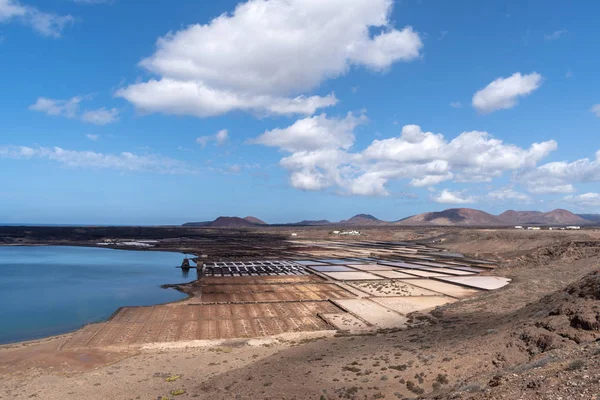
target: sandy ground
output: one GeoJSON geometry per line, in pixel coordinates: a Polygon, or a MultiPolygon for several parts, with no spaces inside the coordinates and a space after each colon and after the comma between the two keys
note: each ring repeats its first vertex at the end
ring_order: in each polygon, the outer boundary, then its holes
{"type": "MultiPolygon", "coordinates": [[[[236,341],[205,347],[206,343],[136,349],[105,349],[93,352],[58,351],[66,337],[0,348],[0,399],[170,399],[189,398],[212,399],[404,399],[408,398],[547,399],[597,399],[600,392],[600,344],[594,340],[600,337],[599,300],[586,300],[581,326],[564,319],[549,319],[557,306],[550,304],[547,312],[536,308],[541,298],[565,287],[600,268],[600,235],[598,231],[574,232],[525,232],[485,230],[429,229],[429,243],[470,254],[495,258],[501,261],[501,267],[494,274],[514,279],[510,285],[502,289],[439,307],[430,314],[412,314],[409,329],[371,335],[346,335],[316,339],[299,336],[270,341],[236,341]]],[[[558,304],[568,293],[559,292],[549,300],[558,304]]],[[[420,234],[404,230],[397,239],[420,234]]],[[[393,232],[386,231],[385,236],[394,236],[393,232]]]]}

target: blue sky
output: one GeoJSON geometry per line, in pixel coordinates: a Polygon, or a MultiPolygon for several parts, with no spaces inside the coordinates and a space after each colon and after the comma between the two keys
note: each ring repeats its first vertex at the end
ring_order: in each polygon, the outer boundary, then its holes
{"type": "Polygon", "coordinates": [[[11,223],[173,224],[225,215],[253,215],[272,223],[311,219],[341,220],[358,213],[368,213],[393,221],[420,212],[467,206],[495,213],[510,210],[567,208],[577,212],[600,213],[600,93],[597,21],[600,6],[592,2],[532,1],[477,1],[301,0],[199,1],[0,0],[0,71],[3,77],[0,101],[0,221],[11,223]]]}

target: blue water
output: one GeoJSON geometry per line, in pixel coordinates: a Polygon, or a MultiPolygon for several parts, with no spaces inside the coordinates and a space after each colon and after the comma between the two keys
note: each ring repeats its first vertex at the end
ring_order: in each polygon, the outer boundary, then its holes
{"type": "Polygon", "coordinates": [[[119,307],[151,305],[178,300],[186,296],[176,290],[159,288],[162,284],[183,282],[191,280],[174,267],[181,264],[184,255],[177,253],[142,251],[128,251],[96,248],[51,246],[33,247],[0,247],[0,344],[40,338],[72,331],[88,323],[103,321],[112,315],[119,307]]]}

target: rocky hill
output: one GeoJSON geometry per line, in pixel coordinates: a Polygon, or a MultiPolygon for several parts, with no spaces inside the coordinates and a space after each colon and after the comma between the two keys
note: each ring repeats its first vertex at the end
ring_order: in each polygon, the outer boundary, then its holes
{"type": "Polygon", "coordinates": [[[600,214],[577,214],[577,216],[578,216],[594,223],[600,223],[600,214]]]}
{"type": "Polygon", "coordinates": [[[227,228],[250,227],[254,227],[260,225],[266,225],[266,223],[254,217],[245,217],[247,218],[221,216],[213,221],[199,222],[191,222],[183,224],[183,226],[192,227],[218,227],[227,228]]]}
{"type": "Polygon", "coordinates": [[[582,225],[589,224],[590,221],[567,210],[561,209],[557,209],[549,212],[531,211],[518,211],[510,210],[503,213],[498,216],[500,222],[508,225],[517,224],[531,224],[550,225],[554,224],[559,225],[582,225]]]}
{"type": "Polygon", "coordinates": [[[248,216],[242,219],[244,219],[245,220],[252,223],[252,224],[261,225],[269,225],[265,222],[264,221],[252,216],[248,216]]]}
{"type": "Polygon", "coordinates": [[[381,220],[369,214],[358,214],[347,220],[343,220],[338,223],[341,225],[358,225],[362,226],[375,225],[380,225],[388,223],[381,220]]]}
{"type": "Polygon", "coordinates": [[[479,210],[467,208],[458,208],[454,209],[450,209],[439,212],[430,212],[416,215],[396,222],[397,225],[415,226],[424,225],[453,226],[451,225],[464,226],[491,226],[502,225],[501,221],[496,216],[479,210]]]}
{"type": "Polygon", "coordinates": [[[549,212],[533,211],[520,211],[508,210],[497,216],[480,210],[465,208],[458,208],[454,209],[450,209],[439,212],[430,212],[416,215],[396,222],[397,225],[417,226],[422,225],[453,226],[501,226],[524,225],[545,225],[543,226],[556,225],[560,226],[569,225],[589,225],[593,222],[564,209],[557,209],[549,212]]]}

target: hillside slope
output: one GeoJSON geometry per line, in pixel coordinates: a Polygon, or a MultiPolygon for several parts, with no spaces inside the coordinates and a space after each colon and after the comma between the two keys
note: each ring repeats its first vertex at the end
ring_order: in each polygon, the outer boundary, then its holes
{"type": "Polygon", "coordinates": [[[502,223],[496,216],[479,210],[467,208],[456,208],[446,210],[439,212],[429,212],[413,216],[397,222],[394,224],[409,226],[429,225],[448,226],[454,225],[463,226],[490,226],[501,225],[502,223]]]}
{"type": "Polygon", "coordinates": [[[338,223],[341,225],[358,225],[362,226],[375,225],[380,225],[388,223],[381,220],[369,214],[358,214],[347,220],[343,220],[338,223]]]}

